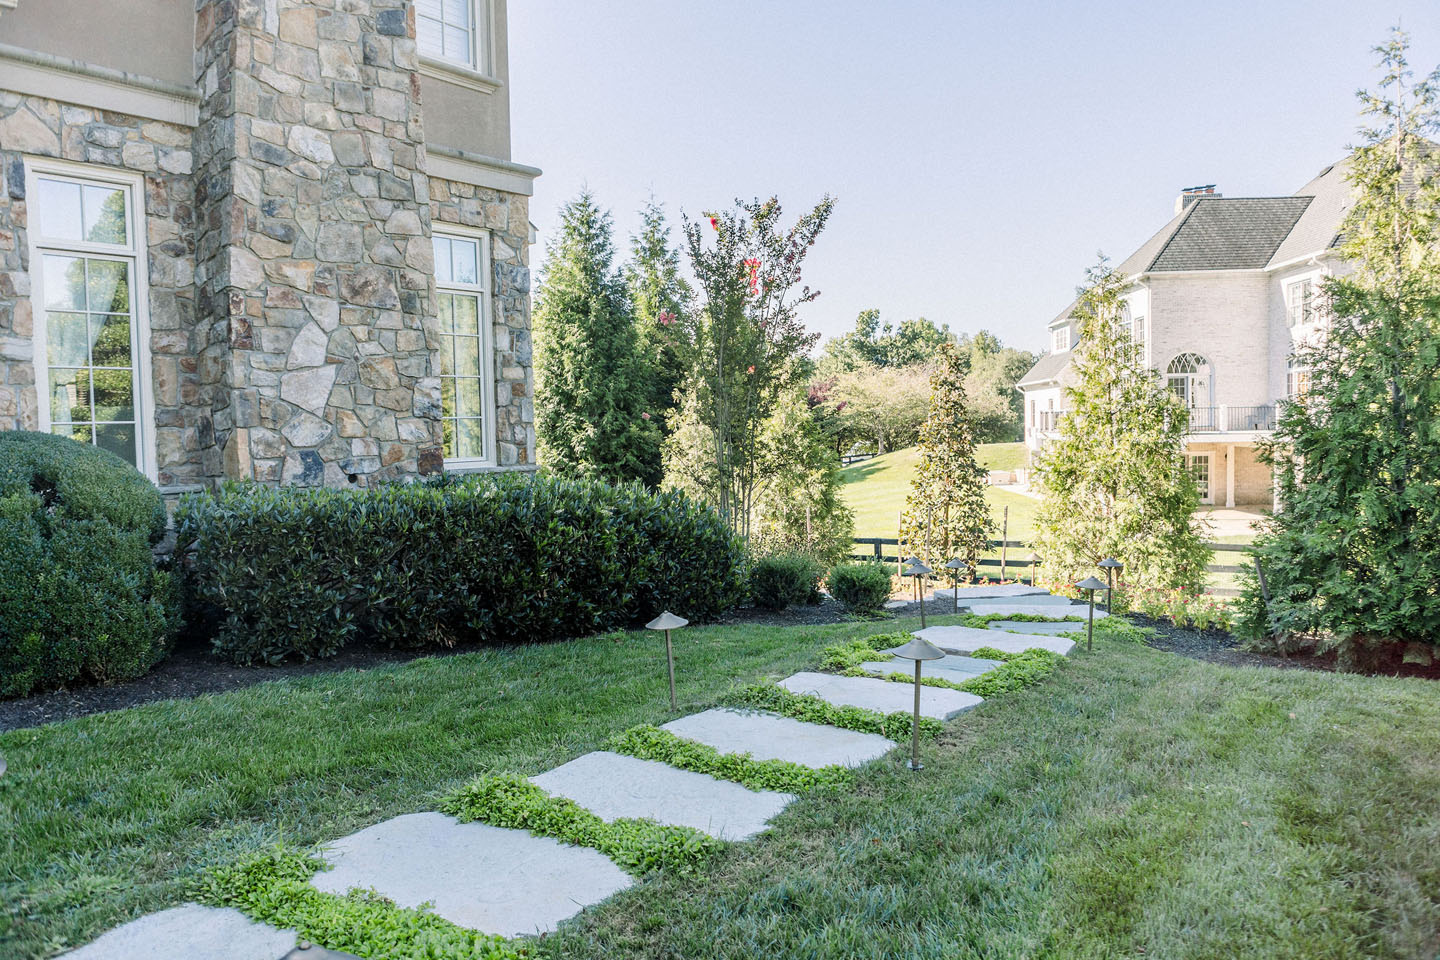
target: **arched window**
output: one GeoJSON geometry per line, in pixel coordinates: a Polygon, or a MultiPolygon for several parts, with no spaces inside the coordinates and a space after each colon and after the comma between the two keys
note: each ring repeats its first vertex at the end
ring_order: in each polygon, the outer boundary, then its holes
{"type": "Polygon", "coordinates": [[[1195,353],[1184,353],[1172,359],[1167,368],[1166,374],[1168,388],[1178,396],[1188,409],[1193,410],[1212,406],[1213,388],[1212,369],[1207,359],[1195,353]]]}

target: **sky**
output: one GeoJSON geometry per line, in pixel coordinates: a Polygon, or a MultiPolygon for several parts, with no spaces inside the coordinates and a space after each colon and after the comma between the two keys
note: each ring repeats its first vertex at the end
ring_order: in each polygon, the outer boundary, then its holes
{"type": "Polygon", "coordinates": [[[801,315],[809,327],[829,337],[849,331],[859,310],[874,307],[887,322],[923,316],[963,333],[989,328],[1010,345],[1040,351],[1047,322],[1066,305],[1100,251],[1119,262],[1170,218],[1175,197],[1185,186],[1214,183],[1230,197],[1291,194],[1354,143],[1359,120],[1354,92],[1376,79],[1374,47],[1397,22],[1412,33],[1411,64],[1422,77],[1440,62],[1440,9],[1435,0],[1281,0],[1192,3],[779,0],[757,3],[650,0],[512,0],[508,3],[513,160],[541,167],[530,212],[539,234],[533,265],[540,266],[562,204],[587,186],[615,217],[617,246],[626,252],[648,198],[661,200],[678,229],[679,217],[747,198],[778,195],[791,220],[828,193],[837,198],[836,213],[808,259],[805,280],[822,293],[801,315]]]}

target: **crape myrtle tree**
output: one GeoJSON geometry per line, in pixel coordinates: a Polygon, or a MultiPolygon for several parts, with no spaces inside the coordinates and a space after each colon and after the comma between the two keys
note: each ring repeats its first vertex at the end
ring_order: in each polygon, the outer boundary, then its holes
{"type": "Polygon", "coordinates": [[[1185,466],[1183,451],[1189,416],[1180,402],[1141,361],[1120,319],[1125,278],[1111,270],[1103,258],[1090,272],[1073,316],[1080,334],[1073,359],[1075,382],[1065,389],[1066,416],[1061,420],[1058,435],[1037,462],[1038,481],[1044,497],[1036,520],[1036,549],[1044,559],[1042,570],[1053,585],[1071,584],[1096,572],[1095,563],[1110,555],[1125,563],[1124,578],[1131,585],[1200,591],[1208,555],[1192,516],[1199,503],[1198,491],[1185,466]]]}
{"type": "Polygon", "coordinates": [[[649,408],[652,401],[625,282],[615,269],[611,218],[586,190],[563,208],[559,234],[551,244],[537,290],[535,312],[536,425],[540,464],[555,475],[600,479],[611,483],[638,480],[654,486],[660,480],[659,429],[649,408]]]}
{"type": "Polygon", "coordinates": [[[671,243],[670,227],[662,205],[652,200],[641,210],[642,228],[631,240],[631,257],[624,270],[633,310],[640,352],[645,366],[645,383],[649,394],[648,407],[664,435],[669,433],[670,412],[676,402],[675,395],[684,380],[685,370],[670,329],[689,313],[694,294],[689,284],[681,274],[679,251],[671,243]]]}
{"type": "Polygon", "coordinates": [[[700,493],[748,542],[764,461],[760,448],[761,431],[785,390],[808,381],[810,372],[807,355],[819,337],[806,331],[797,310],[819,294],[801,283],[802,263],[832,213],[834,200],[826,197],[788,229],[781,224],[781,204],[773,198],[737,203],[733,209],[707,214],[699,221],[683,218],[685,247],[699,290],[699,304],[670,328],[675,331],[675,348],[687,371],[680,410],[694,421],[676,423],[666,454],[667,483],[700,493]]]}
{"type": "Polygon", "coordinates": [[[952,343],[941,346],[931,378],[931,396],[928,416],[920,430],[919,461],[901,523],[900,537],[911,555],[917,555],[937,572],[950,559],[957,556],[973,566],[985,548],[991,523],[985,495],[984,472],[976,460],[974,423],[964,388],[969,363],[952,343]]]}
{"type": "Polygon", "coordinates": [[[1258,577],[1251,577],[1241,601],[1241,630],[1283,648],[1335,652],[1342,664],[1431,663],[1440,637],[1440,372],[1440,149],[1433,141],[1440,129],[1440,69],[1416,84],[1406,62],[1408,37],[1397,29],[1378,52],[1383,73],[1378,92],[1359,95],[1372,124],[1348,162],[1354,200],[1342,228],[1341,256],[1351,269],[1324,282],[1328,320],[1313,339],[1298,346],[1294,361],[1309,372],[1309,391],[1285,404],[1273,439],[1264,452],[1277,471],[1280,508],[1254,546],[1270,595],[1267,602],[1258,577]]]}

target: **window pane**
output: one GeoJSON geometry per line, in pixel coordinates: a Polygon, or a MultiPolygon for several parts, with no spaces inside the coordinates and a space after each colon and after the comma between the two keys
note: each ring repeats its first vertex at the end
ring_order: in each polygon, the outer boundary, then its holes
{"type": "Polygon", "coordinates": [[[113,453],[132,465],[136,465],[135,424],[111,424],[98,424],[95,428],[95,441],[96,445],[113,453]]]}
{"type": "Polygon", "coordinates": [[[449,294],[441,293],[437,297],[438,317],[441,334],[454,332],[454,296],[449,294]]]}
{"type": "Polygon", "coordinates": [[[457,444],[459,457],[474,458],[483,458],[485,454],[484,433],[484,422],[479,419],[460,419],[457,423],[458,440],[457,444]]]}
{"type": "Polygon", "coordinates": [[[92,438],[91,427],[87,424],[73,426],[67,424],[52,426],[52,433],[61,436],[68,436],[80,443],[90,443],[92,438]]]}
{"type": "Polygon", "coordinates": [[[456,449],[455,421],[450,419],[445,419],[443,422],[443,457],[449,459],[457,457],[456,449]]]}
{"type": "Polygon", "coordinates": [[[455,380],[448,378],[442,378],[441,384],[442,414],[447,417],[451,417],[455,416],[455,380]]]}
{"type": "Polygon", "coordinates": [[[416,0],[416,10],[418,16],[427,17],[437,19],[441,18],[441,0],[416,0]]]}
{"type": "Polygon", "coordinates": [[[84,238],[90,242],[122,244],[127,243],[125,191],[115,188],[93,185],[84,185],[83,192],[84,238]]]}
{"type": "Polygon", "coordinates": [[[134,421],[133,386],[132,371],[127,370],[98,370],[92,372],[94,387],[94,418],[97,422],[116,421],[134,421]]]}
{"type": "Polygon", "coordinates": [[[443,35],[442,26],[439,21],[425,17],[418,17],[417,22],[417,46],[422,54],[433,57],[443,57],[443,35]]]}
{"type": "Polygon", "coordinates": [[[478,303],[476,298],[467,296],[453,296],[453,303],[455,331],[460,334],[478,335],[479,331],[478,322],[478,303]]]}
{"type": "Polygon", "coordinates": [[[444,11],[443,18],[449,24],[460,27],[469,27],[469,12],[470,0],[443,0],[443,7],[444,11]]]}
{"type": "Polygon", "coordinates": [[[456,415],[463,417],[473,417],[478,416],[482,413],[480,383],[479,379],[461,379],[456,381],[456,415]]]}
{"type": "Polygon", "coordinates": [[[130,309],[127,263],[119,261],[89,259],[87,263],[88,309],[93,312],[128,313],[130,309]]]}
{"type": "Polygon", "coordinates": [[[43,237],[79,241],[82,237],[81,188],[78,184],[42,178],[37,180],[35,201],[39,209],[39,228],[43,237]]]}
{"type": "Polygon", "coordinates": [[[451,268],[451,254],[450,249],[451,241],[447,238],[435,235],[432,239],[437,282],[443,284],[453,282],[453,272],[451,268]]]}
{"type": "Polygon", "coordinates": [[[447,25],[444,29],[444,54],[447,58],[465,63],[470,63],[469,35],[467,30],[452,27],[447,25]]]}
{"type": "Polygon", "coordinates": [[[73,367],[85,366],[89,364],[88,341],[85,315],[80,313],[50,312],[46,316],[46,333],[47,361],[50,366],[73,367]]]}
{"type": "Polygon", "coordinates": [[[49,370],[50,414],[53,423],[85,422],[91,420],[90,409],[89,371],[84,370],[58,370],[49,370]]]}
{"type": "Polygon", "coordinates": [[[480,377],[482,373],[480,350],[481,342],[479,337],[455,337],[455,358],[456,366],[455,373],[462,377],[480,377]]]}
{"type": "Polygon", "coordinates": [[[478,246],[474,241],[462,240],[451,240],[453,264],[453,274],[454,282],[468,284],[475,284],[479,283],[477,266],[478,254],[478,246]]]}
{"type": "Polygon", "coordinates": [[[107,367],[132,367],[130,334],[131,328],[130,317],[122,315],[102,315],[92,314],[90,318],[90,332],[93,339],[92,360],[93,365],[107,367]]]}
{"type": "Polygon", "coordinates": [[[440,365],[439,373],[443,376],[453,376],[455,371],[454,356],[454,337],[444,336],[441,340],[441,345],[439,349],[440,365]]]}
{"type": "Polygon", "coordinates": [[[43,276],[45,305],[48,309],[85,310],[85,264],[82,258],[46,254],[43,258],[43,276]]]}

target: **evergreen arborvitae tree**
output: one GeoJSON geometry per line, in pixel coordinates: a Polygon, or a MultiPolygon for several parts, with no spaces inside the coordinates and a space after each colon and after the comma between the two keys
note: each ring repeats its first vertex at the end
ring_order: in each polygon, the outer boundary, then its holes
{"type": "Polygon", "coordinates": [[[1297,346],[1295,360],[1310,371],[1309,392],[1285,405],[1267,457],[1277,467],[1280,510],[1254,547],[1268,583],[1268,603],[1257,579],[1249,583],[1241,603],[1241,628],[1255,639],[1268,638],[1281,648],[1335,651],[1343,664],[1392,665],[1402,658],[1429,664],[1440,641],[1440,330],[1440,148],[1431,140],[1440,130],[1440,70],[1413,86],[1405,59],[1409,39],[1398,30],[1378,51],[1384,73],[1378,94],[1360,94],[1365,112],[1379,121],[1348,161],[1354,201],[1342,229],[1341,255],[1353,270],[1324,283],[1329,317],[1312,339],[1297,346]]]}
{"type": "Polygon", "coordinates": [[[964,384],[968,363],[952,343],[941,346],[931,378],[930,411],[920,433],[918,465],[901,524],[901,537],[913,555],[919,556],[936,572],[949,560],[957,556],[973,566],[986,545],[991,522],[985,494],[985,475],[976,458],[973,418],[967,400],[964,384]]]}
{"type": "Polygon", "coordinates": [[[540,464],[556,475],[599,479],[614,483],[637,479],[653,486],[659,482],[659,432],[654,419],[625,284],[614,268],[611,216],[599,208],[588,191],[564,207],[559,235],[547,248],[547,259],[537,291],[535,313],[536,425],[540,464]]]}
{"type": "Polygon", "coordinates": [[[843,484],[839,460],[834,449],[838,420],[830,416],[824,401],[798,385],[785,391],[761,432],[763,489],[757,494],[754,542],[761,553],[795,552],[807,554],[828,567],[844,559],[853,547],[854,515],[840,494],[843,484]]]}
{"type": "Polygon", "coordinates": [[[1192,517],[1199,504],[1198,491],[1184,464],[1184,443],[1189,413],[1153,372],[1143,365],[1120,319],[1126,280],[1102,262],[1088,272],[1088,284],[1073,315],[1080,335],[1073,362],[1076,382],[1065,389],[1066,414],[1054,439],[1036,464],[1044,497],[1037,516],[1036,550],[1043,558],[1041,569],[1051,584],[1071,584],[1097,573],[1095,564],[1109,555],[1125,563],[1124,580],[1131,585],[1200,591],[1208,555],[1192,517]]]}
{"type": "Polygon", "coordinates": [[[640,352],[646,368],[645,376],[649,395],[648,408],[656,419],[663,434],[669,435],[672,408],[676,405],[676,392],[685,378],[685,365],[677,350],[675,331],[691,308],[693,291],[680,272],[680,253],[671,243],[669,225],[662,205],[652,201],[642,211],[642,228],[638,236],[633,237],[631,258],[624,271],[633,309],[640,352]]]}

